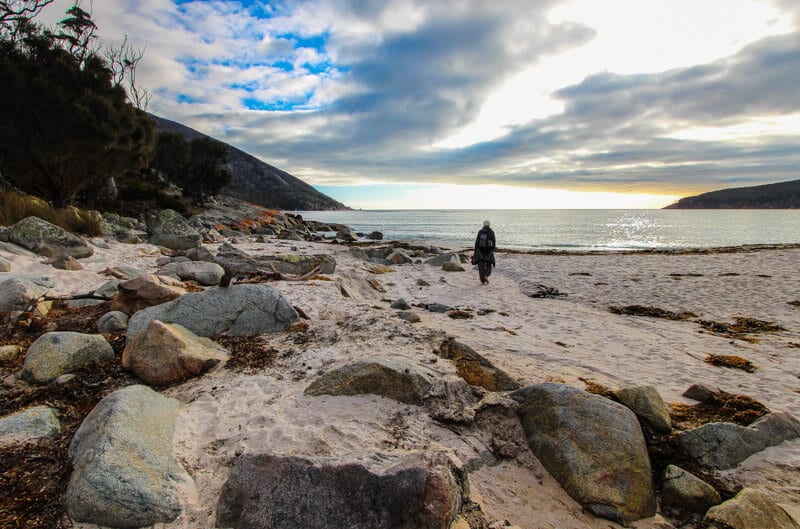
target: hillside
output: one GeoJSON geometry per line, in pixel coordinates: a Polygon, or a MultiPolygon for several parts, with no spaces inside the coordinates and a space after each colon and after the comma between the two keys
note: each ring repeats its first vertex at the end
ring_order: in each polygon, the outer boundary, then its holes
{"type": "Polygon", "coordinates": [[[763,185],[719,190],[681,199],[663,209],[793,209],[800,208],[800,180],[763,185]]]}
{"type": "MultiPolygon", "coordinates": [[[[284,171],[270,165],[241,150],[226,144],[229,149],[229,166],[233,176],[229,185],[223,189],[223,194],[270,208],[289,210],[320,210],[345,209],[344,205],[318,191],[305,182],[284,171]]],[[[160,131],[179,132],[189,140],[205,136],[206,135],[177,122],[165,119],[151,114],[160,131]]]]}

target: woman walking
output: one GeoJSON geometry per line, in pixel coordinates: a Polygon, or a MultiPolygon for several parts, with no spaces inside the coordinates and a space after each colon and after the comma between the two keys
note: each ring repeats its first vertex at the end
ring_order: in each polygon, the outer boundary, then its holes
{"type": "Polygon", "coordinates": [[[491,274],[492,268],[495,264],[494,252],[496,245],[495,235],[490,226],[490,220],[485,220],[481,229],[477,234],[473,259],[478,268],[480,280],[482,284],[488,284],[488,278],[491,274]]]}

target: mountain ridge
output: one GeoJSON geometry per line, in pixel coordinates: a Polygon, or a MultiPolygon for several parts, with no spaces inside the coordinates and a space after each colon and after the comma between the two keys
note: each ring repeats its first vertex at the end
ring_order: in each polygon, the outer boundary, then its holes
{"type": "MultiPolygon", "coordinates": [[[[228,164],[232,177],[231,182],[222,190],[221,194],[274,209],[289,210],[326,210],[349,209],[341,203],[317,190],[307,183],[285,171],[264,162],[254,156],[216,138],[211,138],[225,144],[229,150],[228,164]]],[[[191,140],[209,136],[178,122],[157,116],[153,114],[149,114],[156,124],[159,131],[175,132],[183,135],[187,140],[191,140]]]]}
{"type": "Polygon", "coordinates": [[[662,209],[800,209],[800,180],[789,181],[770,184],[723,189],[683,198],[662,209]]]}

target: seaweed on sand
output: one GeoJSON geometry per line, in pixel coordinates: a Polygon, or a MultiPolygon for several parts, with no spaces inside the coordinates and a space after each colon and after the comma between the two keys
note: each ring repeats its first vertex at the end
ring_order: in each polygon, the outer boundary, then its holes
{"type": "Polygon", "coordinates": [[[236,371],[248,371],[259,370],[270,367],[274,364],[278,351],[264,342],[260,336],[235,336],[221,335],[213,338],[214,341],[227,348],[230,352],[230,356],[225,365],[225,369],[236,371]]]}
{"type": "Polygon", "coordinates": [[[746,359],[738,356],[730,355],[720,355],[708,354],[704,361],[712,365],[716,366],[740,369],[752,374],[759,367],[746,359]]]}
{"type": "Polygon", "coordinates": [[[785,331],[785,328],[773,322],[744,317],[736,317],[733,323],[727,323],[708,320],[697,320],[697,323],[706,329],[717,334],[727,335],[733,337],[740,337],[748,334],[774,332],[785,331]]]}
{"type": "Polygon", "coordinates": [[[748,396],[719,391],[711,400],[694,405],[690,405],[682,403],[669,403],[669,412],[675,430],[689,430],[711,422],[727,422],[747,426],[770,411],[765,405],[748,396]]]}
{"type": "Polygon", "coordinates": [[[666,310],[655,307],[638,305],[629,305],[624,307],[610,306],[608,310],[615,314],[650,317],[653,318],[659,318],[677,321],[684,321],[697,317],[696,314],[688,311],[679,313],[666,310]]]}

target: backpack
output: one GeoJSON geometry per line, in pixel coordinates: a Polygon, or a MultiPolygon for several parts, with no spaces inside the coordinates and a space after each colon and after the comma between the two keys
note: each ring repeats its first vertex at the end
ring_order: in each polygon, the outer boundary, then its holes
{"type": "Polygon", "coordinates": [[[477,247],[482,253],[486,254],[490,252],[492,248],[492,244],[491,239],[488,232],[484,231],[479,233],[478,238],[477,247]]]}

